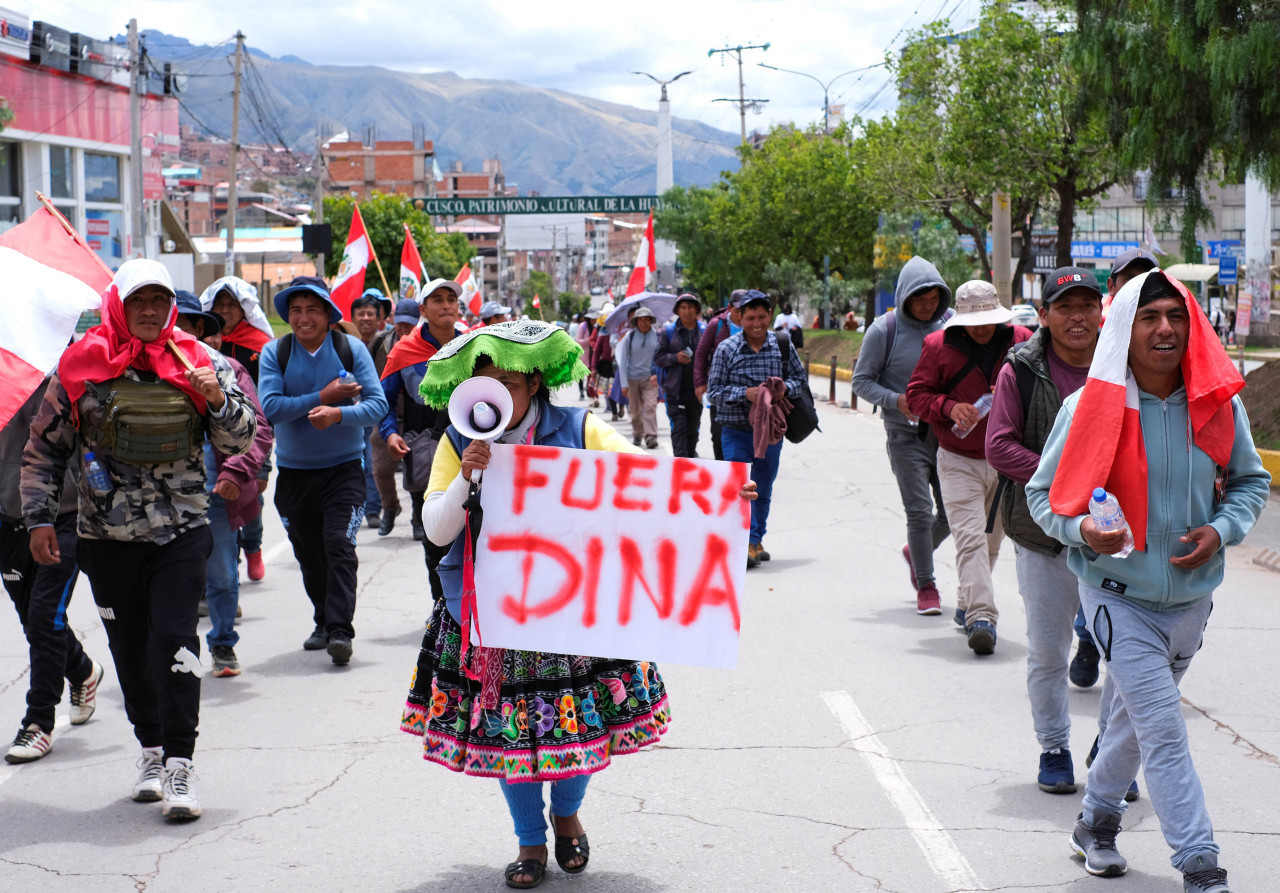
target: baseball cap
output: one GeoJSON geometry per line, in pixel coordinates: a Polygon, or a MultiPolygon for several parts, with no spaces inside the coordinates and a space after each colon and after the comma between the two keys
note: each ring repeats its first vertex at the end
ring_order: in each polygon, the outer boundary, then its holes
{"type": "Polygon", "coordinates": [[[1101,299],[1102,291],[1093,272],[1079,267],[1070,266],[1059,268],[1049,273],[1042,289],[1042,305],[1046,306],[1070,290],[1080,288],[1087,290],[1101,299]]]}
{"type": "Polygon", "coordinates": [[[189,291],[178,289],[175,293],[175,303],[179,314],[195,319],[200,319],[204,321],[205,336],[222,331],[224,323],[220,315],[203,311],[199,297],[189,291]]]}
{"type": "Polygon", "coordinates": [[[755,289],[747,289],[739,298],[738,307],[745,310],[748,306],[763,304],[767,309],[772,309],[772,303],[769,297],[762,291],[755,289]]]}
{"type": "Polygon", "coordinates": [[[727,306],[732,307],[740,307],[744,295],[751,290],[747,289],[736,289],[732,291],[727,303],[727,306]]]}
{"type": "Polygon", "coordinates": [[[460,298],[463,293],[463,286],[453,280],[440,278],[429,281],[422,289],[420,293],[424,301],[428,297],[437,290],[443,287],[451,290],[456,297],[460,298]]]}
{"type": "Polygon", "coordinates": [[[420,306],[413,298],[403,298],[396,305],[392,323],[400,323],[417,324],[420,319],[420,306]]]}
{"type": "Polygon", "coordinates": [[[480,319],[484,320],[499,315],[512,313],[512,308],[501,304],[499,302],[490,300],[485,302],[481,307],[478,315],[480,319]]]}
{"type": "Polygon", "coordinates": [[[170,275],[167,269],[157,261],[139,258],[123,262],[112,279],[122,302],[139,289],[148,285],[159,285],[172,295],[176,292],[170,275]]]}
{"type": "Polygon", "coordinates": [[[701,303],[699,298],[695,295],[691,293],[681,293],[675,303],[674,308],[679,308],[681,303],[691,303],[699,310],[701,310],[701,303]]]}
{"type": "Polygon", "coordinates": [[[1145,261],[1147,266],[1134,272],[1142,272],[1160,266],[1157,260],[1151,252],[1138,248],[1133,248],[1120,253],[1114,260],[1109,275],[1114,276],[1139,261],[1145,261]]]}

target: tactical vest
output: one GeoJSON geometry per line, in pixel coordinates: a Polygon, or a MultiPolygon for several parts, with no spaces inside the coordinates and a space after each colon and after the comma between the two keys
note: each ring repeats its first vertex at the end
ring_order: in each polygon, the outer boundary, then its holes
{"type": "Polygon", "coordinates": [[[146,382],[121,377],[105,382],[87,384],[87,388],[100,405],[100,422],[84,432],[96,448],[106,448],[113,457],[126,463],[150,465],[169,463],[186,459],[201,449],[205,438],[205,419],[189,396],[163,381],[146,382]]]}

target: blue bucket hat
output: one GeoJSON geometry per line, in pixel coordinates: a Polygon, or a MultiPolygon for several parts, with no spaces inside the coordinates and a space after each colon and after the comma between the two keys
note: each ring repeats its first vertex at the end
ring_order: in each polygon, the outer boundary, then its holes
{"type": "Polygon", "coordinates": [[[329,289],[322,278],[311,276],[300,276],[294,278],[287,287],[283,289],[274,296],[274,306],[279,316],[284,320],[288,320],[288,306],[290,298],[302,294],[309,294],[320,298],[330,309],[330,325],[339,321],[343,318],[341,311],[331,299],[329,289]]]}
{"type": "Polygon", "coordinates": [[[206,336],[222,331],[225,322],[219,315],[204,311],[199,297],[192,292],[180,289],[175,291],[175,304],[179,315],[202,320],[204,324],[204,332],[206,336]]]}

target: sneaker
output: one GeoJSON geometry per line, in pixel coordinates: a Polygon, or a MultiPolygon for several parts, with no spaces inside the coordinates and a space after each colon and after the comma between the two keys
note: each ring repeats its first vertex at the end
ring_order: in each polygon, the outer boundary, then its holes
{"type": "Polygon", "coordinates": [[[1076,655],[1070,663],[1069,674],[1070,681],[1078,687],[1085,688],[1092,687],[1099,679],[1099,652],[1092,641],[1081,639],[1078,644],[1076,655]]]}
{"type": "Polygon", "coordinates": [[[1040,790],[1050,793],[1075,793],[1077,789],[1071,755],[1067,748],[1056,748],[1041,754],[1037,782],[1040,790]]]}
{"type": "Polygon", "coordinates": [[[977,655],[988,655],[993,653],[997,638],[996,627],[989,622],[980,620],[973,623],[967,630],[968,635],[967,639],[968,645],[977,655]]]}
{"type": "Polygon", "coordinates": [[[162,799],[164,776],[164,761],[162,747],[143,748],[142,755],[137,764],[140,771],[138,778],[132,790],[132,800],[139,802],[153,802],[162,799]]]}
{"type": "Polygon", "coordinates": [[[353,653],[352,640],[341,632],[330,636],[328,641],[327,652],[335,665],[342,666],[347,665],[353,653]]]}
{"type": "Polygon", "coordinates": [[[378,536],[388,536],[394,527],[396,519],[401,510],[399,506],[389,509],[383,511],[378,528],[378,536]]]}
{"type": "Polygon", "coordinates": [[[642,444],[642,438],[637,436],[638,437],[633,437],[633,445],[639,448],[642,444]]]}
{"type": "Polygon", "coordinates": [[[52,739],[51,734],[45,732],[36,724],[32,723],[19,731],[5,756],[6,763],[15,764],[32,762],[45,756],[52,748],[52,739]]]}
{"type": "Polygon", "coordinates": [[[751,569],[758,567],[761,562],[758,556],[760,545],[752,542],[749,546],[747,558],[747,569],[751,569]]]}
{"type": "Polygon", "coordinates": [[[329,638],[326,632],[320,627],[316,627],[308,638],[304,641],[303,646],[304,650],[311,651],[316,651],[325,649],[329,642],[329,638]]]}
{"type": "Polygon", "coordinates": [[[1101,815],[1093,826],[1086,825],[1081,813],[1071,835],[1071,846],[1074,853],[1084,858],[1086,870],[1092,875],[1104,877],[1115,877],[1123,875],[1127,870],[1127,863],[1116,847],[1116,837],[1121,829],[1119,814],[1101,815]]]}
{"type": "Polygon", "coordinates": [[[201,807],[193,792],[192,783],[196,778],[191,760],[180,758],[170,758],[165,763],[163,777],[162,804],[162,817],[166,819],[179,820],[191,820],[199,818],[202,814],[201,807]]]}
{"type": "Polygon", "coordinates": [[[953,618],[956,625],[960,626],[961,628],[965,628],[965,615],[966,613],[964,609],[957,607],[953,618]]]}
{"type": "Polygon", "coordinates": [[[931,616],[941,615],[942,611],[940,604],[940,595],[935,585],[931,583],[918,591],[917,596],[917,614],[931,616]]]}
{"type": "Polygon", "coordinates": [[[248,578],[250,582],[260,582],[264,579],[265,573],[265,567],[262,557],[261,550],[253,552],[246,552],[246,558],[248,578]]]}
{"type": "Polygon", "coordinates": [[[96,710],[96,695],[97,689],[104,675],[104,667],[93,660],[90,676],[80,685],[71,687],[70,694],[70,721],[72,725],[81,725],[87,722],[96,710]]]}
{"type": "Polygon", "coordinates": [[[659,445],[658,439],[655,437],[646,439],[645,444],[646,449],[657,449],[659,445]]]}
{"type": "Polygon", "coordinates": [[[218,677],[236,676],[241,674],[241,668],[233,648],[229,646],[212,646],[213,676],[218,677]]]}
{"type": "Polygon", "coordinates": [[[366,521],[369,528],[376,528],[380,527],[381,517],[381,512],[366,512],[366,521]]]}
{"type": "Polygon", "coordinates": [[[1216,856],[1209,855],[1195,857],[1187,867],[1196,866],[1190,871],[1184,871],[1183,878],[1183,887],[1184,893],[1231,893],[1227,883],[1227,870],[1217,867],[1216,856]]]}
{"type": "MultiPolygon", "coordinates": [[[[1137,801],[1140,795],[1140,790],[1136,778],[1130,785],[1124,796],[1125,801],[1131,803],[1137,801]]],[[[1099,738],[1095,735],[1095,740],[1085,761],[1086,768],[1091,767],[1097,755],[1099,748],[1099,738]]]]}
{"type": "Polygon", "coordinates": [[[765,550],[762,543],[758,544],[757,558],[762,562],[766,562],[771,560],[771,554],[765,550]]]}
{"type": "Polygon", "coordinates": [[[909,544],[904,544],[901,551],[904,559],[908,565],[909,571],[910,581],[913,589],[918,590],[919,588],[917,578],[911,558],[909,544]]]}

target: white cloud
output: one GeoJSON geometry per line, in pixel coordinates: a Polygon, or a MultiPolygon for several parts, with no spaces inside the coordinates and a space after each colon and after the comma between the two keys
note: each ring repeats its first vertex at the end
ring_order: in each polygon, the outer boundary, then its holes
{"type": "MultiPolygon", "coordinates": [[[[690,68],[695,72],[669,88],[673,114],[735,132],[740,124],[736,107],[713,99],[738,96],[737,64],[728,54],[709,58],[707,50],[729,45],[770,43],[770,50],[743,54],[746,97],[769,99],[763,115],[747,114],[748,129],[793,121],[802,124],[821,120],[822,86],[807,78],[757,67],[758,62],[808,73],[823,81],[845,71],[882,62],[886,49],[900,47],[908,32],[949,11],[956,26],[968,23],[977,14],[979,0],[703,0],[655,0],[623,6],[590,0],[476,0],[463,4],[325,0],[275,4],[252,0],[101,0],[91,9],[57,0],[39,0],[39,11],[16,0],[3,0],[35,18],[98,37],[124,32],[128,18],[137,17],[141,29],[157,29],[202,44],[217,44],[242,29],[250,45],[274,56],[294,55],[316,64],[373,65],[423,72],[451,70],[464,77],[509,80],[641,107],[657,105],[658,86],[630,72],[643,69],[664,78],[690,68]]],[[[869,115],[883,112],[895,102],[893,89],[879,91],[886,79],[882,67],[843,78],[832,87],[829,101],[869,115]]]]}

